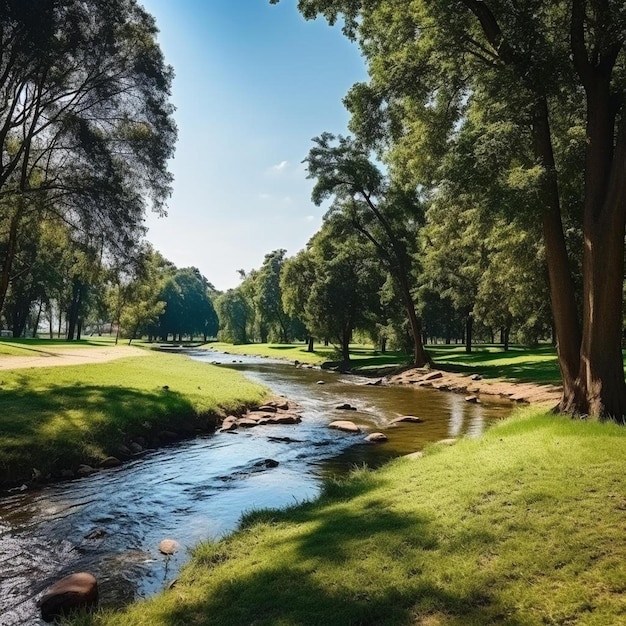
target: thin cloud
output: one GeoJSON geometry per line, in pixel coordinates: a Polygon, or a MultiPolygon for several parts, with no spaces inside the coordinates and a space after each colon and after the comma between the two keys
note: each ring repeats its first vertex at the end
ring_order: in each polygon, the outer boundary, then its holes
{"type": "Polygon", "coordinates": [[[281,173],[285,171],[289,165],[288,161],[284,160],[277,164],[272,166],[270,169],[271,172],[277,173],[281,173]]]}

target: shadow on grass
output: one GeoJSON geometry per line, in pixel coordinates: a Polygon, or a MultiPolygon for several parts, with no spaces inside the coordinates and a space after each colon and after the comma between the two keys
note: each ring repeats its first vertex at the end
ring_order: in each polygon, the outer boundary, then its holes
{"type": "MultiPolygon", "coordinates": [[[[436,560],[439,543],[435,523],[424,514],[390,511],[382,501],[365,497],[355,503],[351,498],[367,495],[372,489],[381,487],[379,480],[349,481],[345,487],[335,487],[317,503],[307,504],[284,511],[261,511],[248,514],[242,523],[241,535],[253,538],[236,555],[238,562],[229,565],[229,539],[222,550],[217,543],[207,548],[205,559],[197,552],[193,581],[197,586],[203,578],[209,586],[196,594],[184,593],[180,600],[155,604],[151,609],[151,623],[173,626],[181,624],[258,625],[391,626],[412,623],[440,623],[420,621],[433,616],[445,616],[447,624],[472,624],[505,623],[511,626],[520,626],[522,622],[501,607],[484,583],[443,584],[440,577],[429,568],[429,561],[436,560]]],[[[240,538],[235,536],[232,547],[237,550],[240,538]]]]}
{"type": "Polygon", "coordinates": [[[29,469],[35,466],[44,473],[94,460],[94,451],[112,455],[120,444],[135,436],[141,435],[148,439],[160,429],[168,429],[180,433],[192,429],[197,418],[195,409],[188,399],[175,391],[160,389],[150,392],[112,386],[77,385],[70,387],[55,385],[33,388],[23,379],[18,379],[20,388],[7,391],[0,390],[0,458],[12,465],[7,470],[8,477],[0,477],[0,482],[9,482],[22,466],[29,469]]]}
{"type": "Polygon", "coordinates": [[[507,352],[477,349],[470,354],[448,350],[435,349],[431,351],[439,368],[443,370],[465,373],[476,373],[488,378],[506,378],[526,382],[560,384],[560,373],[557,356],[553,347],[549,346],[544,346],[537,348],[530,349],[520,348],[512,348],[507,352]]]}

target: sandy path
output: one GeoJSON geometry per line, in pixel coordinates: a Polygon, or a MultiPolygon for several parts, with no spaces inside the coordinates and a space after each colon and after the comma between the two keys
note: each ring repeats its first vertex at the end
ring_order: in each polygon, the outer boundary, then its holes
{"type": "Polygon", "coordinates": [[[119,346],[113,346],[72,349],[40,350],[36,356],[0,356],[0,370],[21,369],[35,367],[48,367],[97,363],[105,362],[125,357],[146,355],[145,350],[132,346],[119,346]]]}

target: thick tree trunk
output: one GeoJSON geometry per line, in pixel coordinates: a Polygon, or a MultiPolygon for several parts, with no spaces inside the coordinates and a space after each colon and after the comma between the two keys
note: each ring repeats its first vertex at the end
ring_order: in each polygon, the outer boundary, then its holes
{"type": "Polygon", "coordinates": [[[81,286],[79,282],[75,281],[73,285],[72,293],[72,297],[68,314],[67,323],[68,321],[67,341],[73,341],[75,337],[76,329],[78,322],[82,292],[81,286]]]}
{"type": "Polygon", "coordinates": [[[621,345],[624,266],[624,245],[626,202],[626,125],[623,121],[613,153],[614,118],[612,114],[608,80],[597,79],[587,87],[588,101],[587,152],[585,190],[583,277],[583,328],[580,352],[580,366],[573,394],[567,399],[564,408],[572,413],[585,414],[600,418],[611,418],[626,424],[626,392],[621,345]]]}
{"type": "Polygon", "coordinates": [[[342,333],[341,342],[341,346],[342,360],[346,363],[350,361],[350,351],[349,349],[351,337],[351,330],[344,330],[342,333]]]}
{"type": "Polygon", "coordinates": [[[381,353],[384,354],[387,352],[387,339],[388,338],[385,337],[381,338],[380,349],[381,353]]]}
{"type": "Polygon", "coordinates": [[[535,154],[545,171],[542,189],[544,203],[542,217],[542,223],[550,288],[551,304],[557,341],[557,351],[563,386],[563,397],[560,407],[564,407],[573,395],[580,362],[580,349],[581,335],[577,312],[574,284],[571,273],[563,229],[557,175],[551,137],[547,103],[544,97],[539,100],[535,113],[534,136],[535,154]]]}
{"type": "Polygon", "coordinates": [[[314,337],[311,335],[309,335],[308,339],[307,352],[312,353],[314,352],[314,337]]]}

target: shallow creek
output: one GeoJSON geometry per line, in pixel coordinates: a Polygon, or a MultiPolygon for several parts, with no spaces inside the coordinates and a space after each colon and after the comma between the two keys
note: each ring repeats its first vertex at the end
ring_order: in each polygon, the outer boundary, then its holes
{"type": "Polygon", "coordinates": [[[316,370],[300,369],[286,362],[198,351],[193,358],[235,368],[301,406],[302,423],[295,425],[267,425],[244,431],[202,436],[145,453],[120,467],[77,480],[51,485],[37,491],[12,494],[0,500],[0,625],[9,626],[41,624],[35,602],[42,590],[61,577],[76,571],[91,571],[99,580],[101,604],[115,607],[136,598],[148,596],[166,587],[176,576],[181,565],[189,559],[189,549],[204,538],[217,539],[234,529],[242,513],[257,508],[286,506],[316,497],[325,477],[345,472],[356,465],[378,466],[393,457],[419,450],[431,441],[460,436],[478,437],[491,421],[508,415],[509,404],[469,404],[462,395],[425,389],[365,385],[367,379],[316,370]],[[363,426],[366,431],[385,431],[390,441],[380,445],[363,444],[363,435],[351,435],[326,428],[333,419],[349,419],[363,426]],[[157,550],[162,538],[176,538],[182,549],[173,557],[163,557],[157,550]],[[425,422],[387,427],[391,419],[405,414],[421,416],[425,422]],[[254,464],[268,458],[279,461],[278,467],[268,468],[254,464]],[[358,411],[337,411],[334,406],[347,402],[357,407],[358,411]]]}

